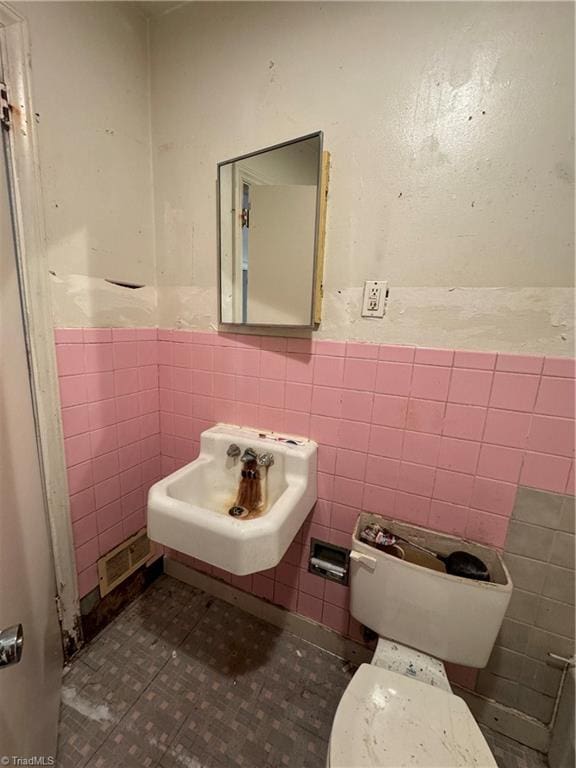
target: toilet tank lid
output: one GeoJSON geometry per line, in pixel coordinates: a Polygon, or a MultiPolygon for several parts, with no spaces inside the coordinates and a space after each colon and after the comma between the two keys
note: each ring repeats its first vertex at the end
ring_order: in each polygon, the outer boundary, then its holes
{"type": "Polygon", "coordinates": [[[376,768],[397,768],[401,766],[481,768],[496,768],[496,763],[480,730],[465,702],[452,693],[393,672],[364,663],[354,675],[339,704],[334,721],[330,741],[330,768],[376,768]]]}

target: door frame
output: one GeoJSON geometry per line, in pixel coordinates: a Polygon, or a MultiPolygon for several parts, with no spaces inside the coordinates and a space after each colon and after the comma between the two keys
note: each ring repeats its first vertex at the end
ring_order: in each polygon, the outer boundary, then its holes
{"type": "Polygon", "coordinates": [[[27,22],[6,3],[0,2],[0,50],[11,113],[10,131],[0,128],[5,134],[7,149],[8,182],[11,201],[17,264],[27,354],[42,478],[56,580],[55,600],[61,627],[64,658],[69,659],[82,645],[81,621],[66,470],[56,360],[41,181],[36,130],[36,120],[32,100],[30,55],[31,51],[27,22]]]}

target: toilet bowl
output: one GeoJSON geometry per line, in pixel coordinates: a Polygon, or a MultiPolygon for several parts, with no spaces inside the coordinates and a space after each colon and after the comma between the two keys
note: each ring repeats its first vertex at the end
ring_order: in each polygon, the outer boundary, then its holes
{"type": "Polygon", "coordinates": [[[350,682],[339,703],[332,727],[327,759],[328,768],[398,768],[402,766],[496,768],[496,763],[480,730],[465,702],[452,692],[443,662],[448,661],[474,667],[485,667],[511,597],[512,583],[507,569],[496,551],[448,536],[374,515],[362,514],[358,519],[352,539],[350,585],[350,611],[355,618],[378,634],[379,640],[371,663],[361,665],[350,682]],[[481,582],[450,575],[438,569],[438,561],[427,563],[420,554],[406,546],[403,560],[370,547],[359,539],[359,533],[366,524],[375,522],[406,538],[442,554],[464,549],[481,558],[489,567],[491,582],[481,582]]]}

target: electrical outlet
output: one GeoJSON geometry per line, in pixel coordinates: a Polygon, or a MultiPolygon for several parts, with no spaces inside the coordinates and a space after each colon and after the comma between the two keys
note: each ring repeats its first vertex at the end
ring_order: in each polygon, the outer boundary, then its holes
{"type": "Polygon", "coordinates": [[[382,318],[385,313],[388,294],[388,286],[387,281],[365,281],[363,298],[362,311],[361,313],[363,317],[369,317],[382,318]]]}

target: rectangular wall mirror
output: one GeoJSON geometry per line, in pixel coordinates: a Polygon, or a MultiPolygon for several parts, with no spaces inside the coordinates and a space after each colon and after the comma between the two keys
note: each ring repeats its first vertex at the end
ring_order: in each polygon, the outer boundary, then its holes
{"type": "Polygon", "coordinates": [[[220,298],[220,322],[224,324],[271,326],[314,327],[315,304],[321,210],[321,186],[323,162],[322,133],[318,132],[218,164],[218,203],[220,298]]]}

